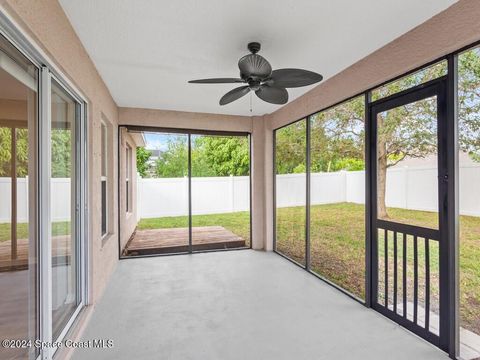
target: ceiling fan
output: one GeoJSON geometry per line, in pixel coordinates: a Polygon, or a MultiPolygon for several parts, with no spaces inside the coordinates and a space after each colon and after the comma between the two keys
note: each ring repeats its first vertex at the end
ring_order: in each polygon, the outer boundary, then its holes
{"type": "Polygon", "coordinates": [[[208,84],[235,83],[244,83],[248,85],[238,87],[228,92],[220,99],[219,104],[224,105],[228,104],[242,97],[253,90],[257,96],[264,101],[275,104],[284,104],[288,102],[288,93],[286,88],[292,88],[310,85],[321,81],[323,76],[315,72],[299,69],[287,68],[283,69],[273,70],[269,62],[264,58],[256,53],[260,52],[261,45],[257,42],[252,42],[248,44],[248,50],[252,53],[242,57],[238,63],[240,74],[240,78],[218,78],[195,80],[188,81],[189,83],[208,84]]]}

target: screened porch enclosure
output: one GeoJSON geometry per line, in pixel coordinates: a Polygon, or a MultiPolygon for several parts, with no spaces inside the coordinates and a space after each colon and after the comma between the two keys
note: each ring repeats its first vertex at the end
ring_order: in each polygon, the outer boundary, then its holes
{"type": "Polygon", "coordinates": [[[479,69],[480,59],[478,48],[473,48],[415,71],[405,76],[323,110],[274,130],[274,251],[353,298],[377,311],[454,356],[457,352],[464,359],[480,358],[480,295],[478,263],[480,252],[480,201],[477,183],[480,179],[479,144],[480,113],[478,91],[480,87],[479,69]],[[458,94],[458,123],[452,122],[452,106],[457,99],[451,96],[452,86],[458,94]],[[459,322],[458,337],[454,334],[455,318],[459,322]]]}
{"type": "Polygon", "coordinates": [[[250,244],[250,148],[249,133],[185,132],[128,127],[121,130],[122,134],[135,134],[143,138],[144,146],[136,148],[136,223],[122,251],[122,256],[138,256],[249,248],[250,244]]]}

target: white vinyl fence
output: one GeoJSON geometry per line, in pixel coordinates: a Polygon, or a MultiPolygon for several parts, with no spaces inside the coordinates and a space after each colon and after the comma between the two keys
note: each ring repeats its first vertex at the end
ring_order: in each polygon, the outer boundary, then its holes
{"type": "MultiPolygon", "coordinates": [[[[206,214],[225,213],[241,211],[249,211],[250,195],[249,177],[231,177],[204,177],[192,178],[192,211],[193,215],[206,214]]],[[[138,182],[138,194],[137,201],[139,218],[149,218],[167,216],[181,216],[188,215],[188,178],[141,179],[138,182]]]]}
{"type": "MultiPolygon", "coordinates": [[[[55,178],[51,180],[51,208],[52,212],[51,216],[53,221],[66,221],[71,219],[71,198],[70,194],[71,190],[71,183],[69,178],[55,178]]],[[[6,178],[2,177],[0,180],[0,223],[7,223],[11,221],[11,178],[6,178]]],[[[27,178],[17,178],[17,220],[19,223],[28,222],[28,183],[27,178]]]]}
{"type": "MultiPolygon", "coordinates": [[[[389,168],[387,172],[386,197],[386,206],[415,210],[436,211],[438,207],[438,194],[436,186],[437,169],[431,167],[389,168]]],[[[311,205],[347,202],[362,204],[365,203],[365,180],[364,171],[342,171],[330,173],[311,173],[311,205]]],[[[460,214],[465,215],[480,216],[480,165],[475,166],[470,165],[460,167],[460,192],[459,196],[460,214]]],[[[276,202],[278,207],[300,206],[305,204],[305,174],[291,174],[287,175],[277,175],[276,190],[276,202]]]]}
{"type": "MultiPolygon", "coordinates": [[[[432,185],[436,183],[436,169],[430,167],[390,168],[387,173],[387,189],[386,200],[387,206],[416,210],[434,211],[438,208],[436,188],[432,185]]],[[[249,177],[206,177],[192,179],[192,214],[206,214],[225,213],[249,210],[250,196],[249,177]]],[[[167,216],[182,216],[188,214],[188,178],[143,179],[139,178],[137,192],[138,218],[147,218],[167,216]]],[[[311,174],[311,201],[312,205],[346,202],[364,204],[365,177],[363,171],[341,172],[311,174]]],[[[469,165],[460,167],[460,213],[464,215],[480,216],[480,166],[469,165]]],[[[305,203],[305,174],[277,175],[277,207],[300,206],[305,203]]],[[[51,199],[53,206],[53,221],[67,220],[70,215],[70,179],[57,178],[52,181],[51,199]]],[[[10,222],[11,202],[10,198],[11,184],[9,178],[0,178],[0,222],[10,222]]],[[[17,190],[18,222],[26,222],[28,215],[28,197],[26,178],[19,178],[17,190]]]]}

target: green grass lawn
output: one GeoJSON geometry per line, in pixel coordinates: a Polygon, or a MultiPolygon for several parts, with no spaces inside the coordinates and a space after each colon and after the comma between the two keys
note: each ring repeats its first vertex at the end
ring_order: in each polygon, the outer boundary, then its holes
{"type": "MultiPolygon", "coordinates": [[[[339,204],[316,205],[311,207],[311,262],[312,270],[339,285],[358,297],[364,298],[365,241],[364,226],[364,205],[341,203],[339,204]]],[[[460,279],[461,285],[460,300],[461,326],[480,334],[480,217],[460,216],[460,279]]],[[[277,215],[277,250],[299,262],[304,264],[305,252],[305,236],[304,232],[305,212],[302,207],[278,208],[277,215]]],[[[397,221],[424,226],[438,226],[437,213],[390,208],[389,215],[397,221]]],[[[432,299],[431,310],[438,308],[438,245],[431,241],[430,246],[432,299]]],[[[413,271],[413,250],[410,237],[407,246],[407,278],[411,278],[413,271]]],[[[384,260],[383,235],[379,235],[379,259],[384,260]]],[[[419,245],[418,258],[421,267],[424,254],[424,248],[419,245]]],[[[393,249],[389,246],[389,265],[393,264],[393,249]]],[[[393,282],[393,266],[389,267],[389,283],[393,282]]],[[[419,284],[422,284],[423,272],[419,271],[419,284]]],[[[419,289],[419,298],[422,298],[423,291],[419,289]]],[[[383,285],[379,283],[380,291],[383,285]]]]}
{"type": "MultiPolygon", "coordinates": [[[[57,236],[70,234],[71,230],[70,226],[70,222],[54,222],[52,225],[52,235],[57,236]]],[[[6,241],[11,239],[11,223],[2,223],[0,226],[0,242],[6,241]]],[[[17,226],[17,239],[24,239],[28,238],[28,223],[18,223],[17,226]]]]}

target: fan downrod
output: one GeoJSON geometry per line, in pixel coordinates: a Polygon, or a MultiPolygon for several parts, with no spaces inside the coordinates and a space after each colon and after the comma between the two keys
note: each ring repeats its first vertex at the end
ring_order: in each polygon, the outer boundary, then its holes
{"type": "Polygon", "coordinates": [[[253,54],[255,54],[260,51],[261,47],[261,44],[258,42],[250,42],[247,46],[248,50],[253,54]]]}

